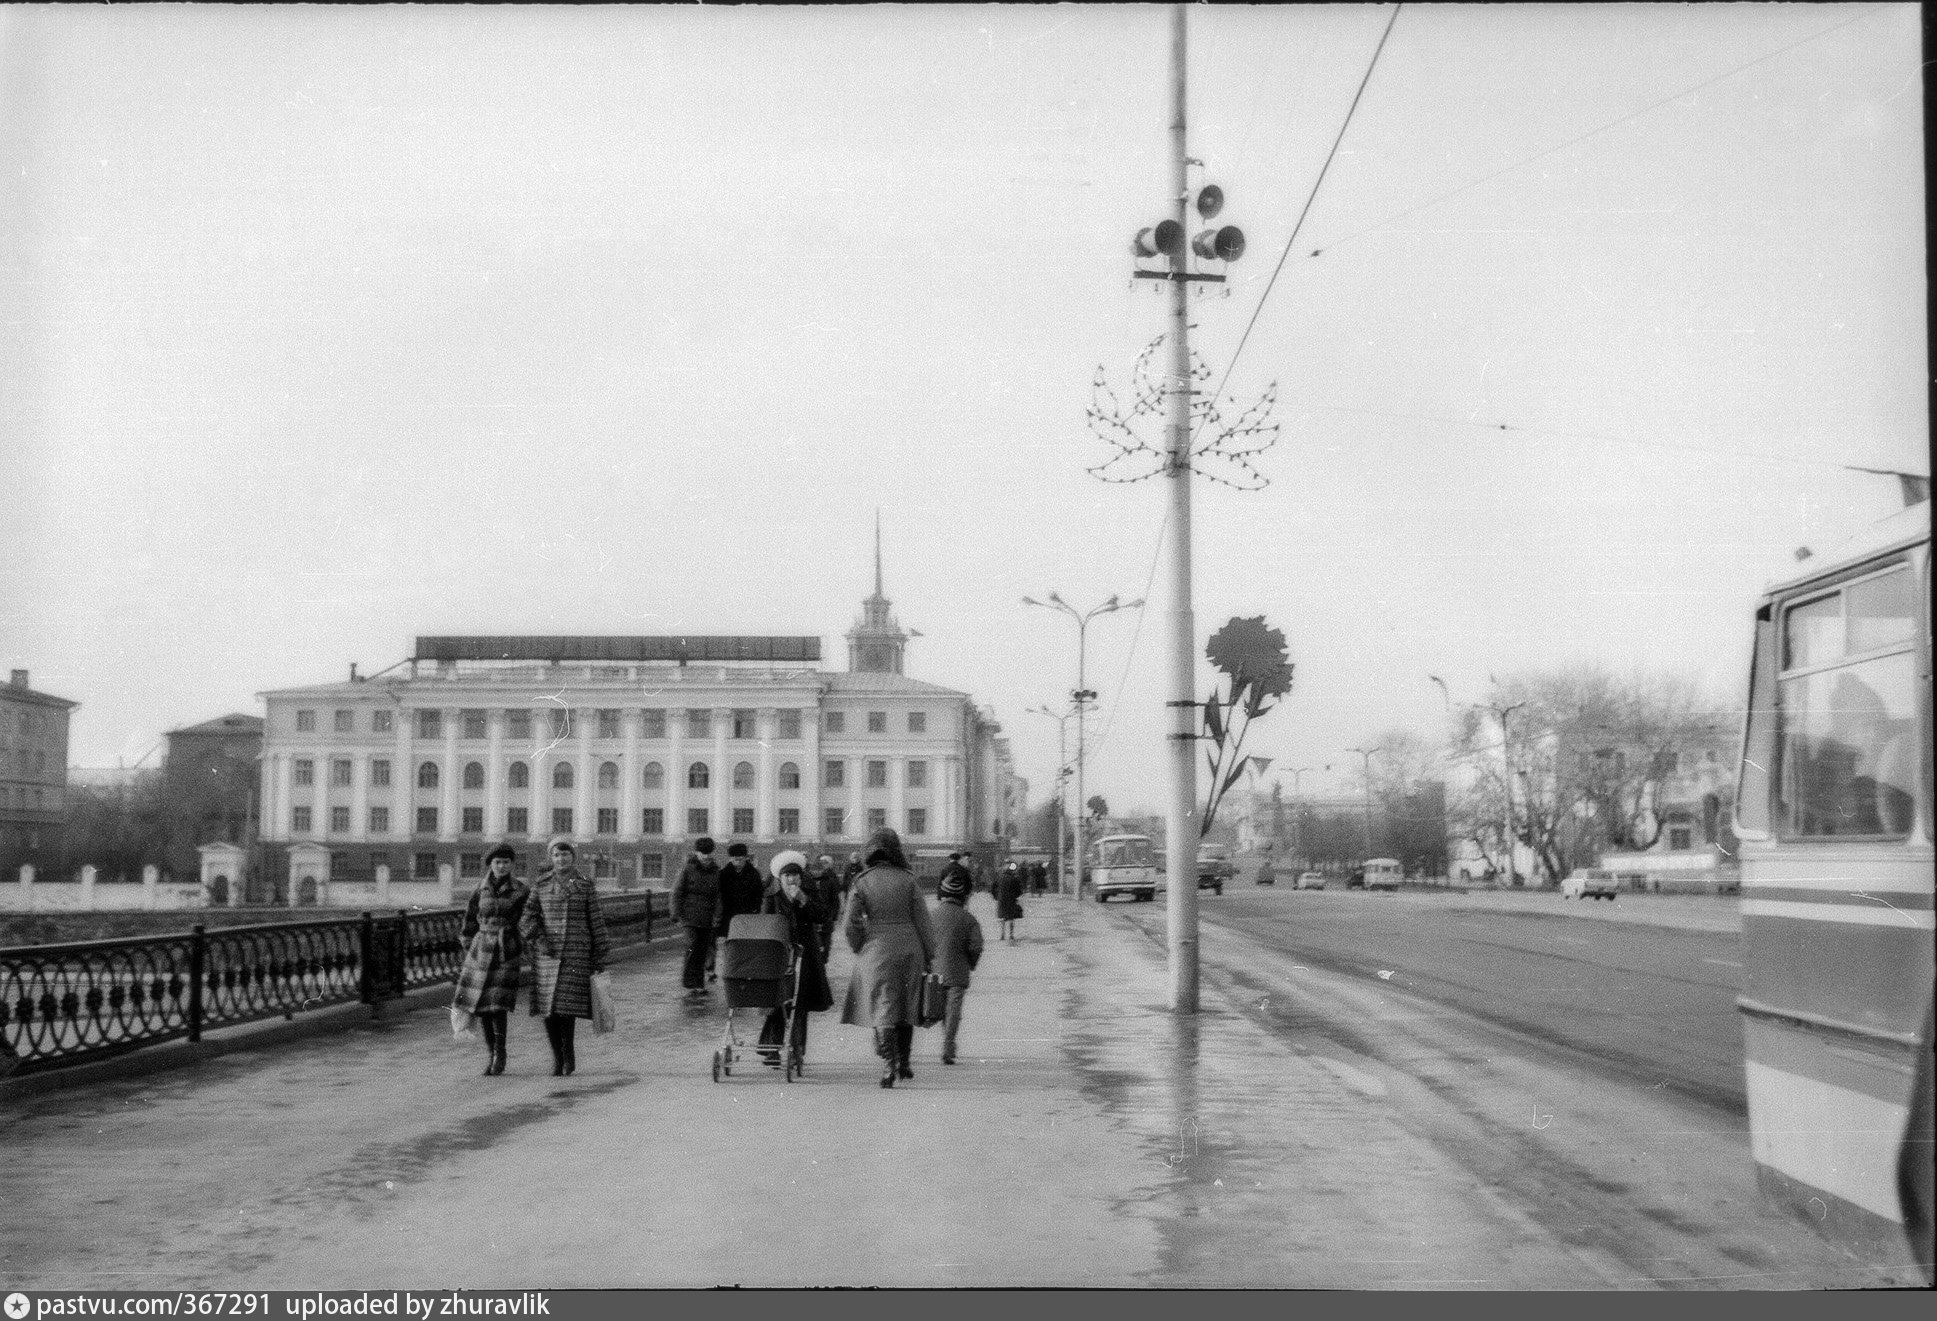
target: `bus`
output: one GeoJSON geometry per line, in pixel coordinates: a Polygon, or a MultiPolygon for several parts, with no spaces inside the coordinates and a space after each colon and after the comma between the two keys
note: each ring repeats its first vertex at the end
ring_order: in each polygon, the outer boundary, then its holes
{"type": "Polygon", "coordinates": [[[1097,903],[1106,902],[1112,895],[1129,894],[1135,901],[1150,902],[1162,886],[1150,836],[1120,834],[1106,836],[1094,842],[1088,850],[1088,877],[1097,903]]]}
{"type": "Polygon", "coordinates": [[[1740,845],[1744,979],[1740,997],[1752,1155],[1763,1194],[1866,1262],[1931,1271],[1932,1125],[1933,847],[1929,505],[1926,501],[1893,514],[1848,545],[1768,588],[1758,605],[1734,821],[1740,845]]]}
{"type": "Polygon", "coordinates": [[[1363,867],[1363,887],[1368,890],[1397,890],[1404,876],[1403,866],[1398,860],[1390,858],[1373,858],[1366,861],[1363,867]]]}

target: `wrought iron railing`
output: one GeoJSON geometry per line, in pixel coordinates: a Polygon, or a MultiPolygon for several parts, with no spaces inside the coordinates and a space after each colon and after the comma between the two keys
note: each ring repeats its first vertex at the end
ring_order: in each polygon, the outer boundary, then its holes
{"type": "MultiPolygon", "coordinates": [[[[380,1004],[416,989],[454,980],[463,960],[461,908],[258,925],[147,937],[0,949],[0,1073],[41,1071],[183,1037],[195,1042],[205,1030],[350,1003],[380,1004]]],[[[611,941],[616,947],[648,941],[666,910],[663,892],[601,895],[611,941]]]]}

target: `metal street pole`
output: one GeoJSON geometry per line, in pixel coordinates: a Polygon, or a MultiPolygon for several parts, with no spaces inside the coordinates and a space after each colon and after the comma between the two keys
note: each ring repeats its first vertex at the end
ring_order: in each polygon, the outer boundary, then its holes
{"type": "Polygon", "coordinates": [[[1302,774],[1311,771],[1310,767],[1289,768],[1294,777],[1294,788],[1292,804],[1293,842],[1293,857],[1297,859],[1301,870],[1304,866],[1305,860],[1302,854],[1302,824],[1299,814],[1300,787],[1302,774]]]}
{"type": "Polygon", "coordinates": [[[1066,731],[1067,713],[1059,715],[1043,707],[1029,708],[1029,713],[1043,714],[1057,721],[1059,726],[1058,767],[1055,782],[1056,803],[1055,842],[1056,889],[1060,893],[1063,887],[1063,826],[1066,813],[1064,805],[1065,783],[1067,772],[1066,731]]]}
{"type": "MultiPolygon", "coordinates": [[[[1196,730],[1194,616],[1192,599],[1191,456],[1192,373],[1188,337],[1186,246],[1180,242],[1170,256],[1172,366],[1170,385],[1170,440],[1167,465],[1170,484],[1169,532],[1170,640],[1170,741],[1171,795],[1167,817],[1167,933],[1170,1003],[1173,1012],[1196,1014],[1199,1004],[1199,929],[1195,862],[1199,828],[1195,799],[1196,730]]],[[[1171,10],[1172,174],[1172,221],[1184,232],[1189,191],[1187,143],[1186,8],[1178,3],[1171,10]]]]}
{"type": "Polygon", "coordinates": [[[1364,818],[1365,858],[1369,860],[1372,854],[1369,763],[1370,757],[1381,749],[1370,749],[1350,748],[1345,751],[1360,754],[1363,759],[1364,818]]]}
{"type": "Polygon", "coordinates": [[[1503,787],[1505,804],[1506,834],[1505,844],[1507,855],[1509,888],[1518,887],[1516,856],[1517,846],[1514,831],[1514,813],[1512,783],[1513,777],[1510,749],[1510,737],[1507,716],[1527,703],[1521,702],[1504,708],[1486,707],[1499,718],[1502,733],[1503,787]]]}

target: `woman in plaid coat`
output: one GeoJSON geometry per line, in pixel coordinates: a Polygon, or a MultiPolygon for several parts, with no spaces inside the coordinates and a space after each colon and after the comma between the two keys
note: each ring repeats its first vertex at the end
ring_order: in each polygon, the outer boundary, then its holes
{"type": "Polygon", "coordinates": [[[470,897],[460,936],[466,950],[451,1003],[479,1020],[488,1050],[487,1076],[502,1074],[505,1068],[508,1013],[515,1007],[523,946],[518,928],[529,898],[529,888],[513,876],[516,856],[510,845],[500,844],[485,856],[486,875],[470,897]]]}
{"type": "Polygon", "coordinates": [[[552,840],[549,850],[551,865],[534,880],[520,926],[532,963],[531,1014],[543,1016],[554,1059],[553,1076],[567,1076],[575,1071],[574,1037],[576,1019],[592,1017],[591,977],[605,968],[608,951],[606,925],[593,883],[575,868],[575,847],[563,837],[552,840]]]}

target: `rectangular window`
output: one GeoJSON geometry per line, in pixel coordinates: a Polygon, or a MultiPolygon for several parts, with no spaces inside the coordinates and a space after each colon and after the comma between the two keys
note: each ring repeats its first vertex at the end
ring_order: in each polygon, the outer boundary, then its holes
{"type": "Polygon", "coordinates": [[[483,863],[483,855],[479,853],[460,853],[459,858],[459,876],[466,879],[481,878],[484,872],[483,863]]]}
{"type": "Polygon", "coordinates": [[[801,711],[793,709],[779,711],[778,724],[778,738],[785,740],[797,740],[801,738],[801,711]]]}
{"type": "Polygon", "coordinates": [[[294,761],[294,784],[298,786],[308,786],[314,784],[314,764],[311,759],[303,758],[294,761]]]}
{"type": "Polygon", "coordinates": [[[347,787],[352,784],[352,762],[348,759],[334,759],[332,763],[331,776],[331,782],[334,786],[347,787]]]}
{"type": "Polygon", "coordinates": [[[510,835],[522,836],[528,833],[528,807],[509,807],[506,811],[506,833],[510,835]]]}
{"type": "Polygon", "coordinates": [[[551,829],[554,834],[570,834],[573,830],[573,809],[568,807],[553,807],[552,812],[552,824],[551,829]]]}
{"type": "Polygon", "coordinates": [[[601,807],[597,809],[597,826],[596,833],[600,835],[616,835],[618,831],[618,808],[601,807]]]}
{"type": "Polygon", "coordinates": [[[351,828],[350,808],[346,806],[331,806],[330,829],[332,834],[348,834],[351,828]]]}
{"type": "Polygon", "coordinates": [[[867,808],[866,819],[869,833],[887,827],[887,813],[886,808],[880,807],[867,808]]]}
{"type": "Polygon", "coordinates": [[[293,833],[303,834],[311,832],[311,807],[298,805],[292,808],[291,828],[293,833]]]}
{"type": "Polygon", "coordinates": [[[647,709],[642,712],[642,737],[649,739],[664,739],[667,735],[666,711],[662,709],[647,709]]]}
{"type": "Polygon", "coordinates": [[[927,833],[927,810],[920,808],[909,808],[907,812],[907,833],[912,836],[921,836],[927,833]]]}
{"type": "Polygon", "coordinates": [[[664,879],[664,854],[654,852],[642,854],[639,859],[639,873],[642,880],[664,879]]]}
{"type": "Polygon", "coordinates": [[[642,816],[641,829],[643,834],[652,835],[660,835],[664,833],[664,808],[647,808],[642,810],[642,816]]]}
{"type": "Polygon", "coordinates": [[[481,740],[488,737],[488,725],[486,712],[481,710],[466,710],[462,713],[463,727],[462,737],[467,740],[481,740]]]}
{"type": "Polygon", "coordinates": [[[434,852],[418,852],[413,855],[413,879],[422,880],[436,880],[438,872],[438,855],[434,852]]]}
{"type": "Polygon", "coordinates": [[[334,712],[334,731],[340,733],[347,733],[354,732],[354,711],[345,709],[339,709],[334,712]]]}
{"type": "Polygon", "coordinates": [[[389,833],[390,827],[390,813],[388,807],[376,806],[368,809],[368,829],[371,834],[380,835],[389,833]]]}
{"type": "Polygon", "coordinates": [[[691,835],[703,835],[709,832],[709,819],[708,808],[688,808],[687,813],[687,832],[691,835]]]}
{"type": "Polygon", "coordinates": [[[386,709],[377,709],[372,712],[372,732],[383,733],[393,732],[393,711],[386,709]]]}
{"type": "Polygon", "coordinates": [[[548,712],[550,734],[553,739],[560,739],[573,737],[575,730],[574,710],[567,707],[553,707],[548,712]]]}
{"type": "Polygon", "coordinates": [[[823,809],[824,815],[824,834],[830,837],[838,837],[844,834],[844,823],[845,809],[837,807],[828,807],[823,809]]]}
{"type": "Polygon", "coordinates": [[[507,712],[508,736],[517,740],[530,740],[532,733],[532,712],[527,709],[514,709],[507,712]]]}
{"type": "Polygon", "coordinates": [[[391,762],[386,759],[372,759],[370,770],[370,782],[372,787],[388,787],[391,783],[391,762]]]}
{"type": "Polygon", "coordinates": [[[616,876],[616,869],[614,860],[608,856],[598,856],[593,859],[593,880],[610,880],[616,876]]]}
{"type": "Polygon", "coordinates": [[[600,709],[597,713],[597,737],[604,739],[615,739],[620,737],[620,712],[615,709],[600,709]]]}
{"type": "Polygon", "coordinates": [[[824,731],[831,734],[843,733],[845,728],[845,713],[841,711],[826,711],[823,717],[824,731]]]}
{"type": "Polygon", "coordinates": [[[799,821],[800,816],[799,809],[793,808],[783,808],[778,810],[778,826],[780,834],[790,836],[800,834],[799,821]]]}
{"type": "Polygon", "coordinates": [[[845,787],[845,763],[840,760],[830,760],[825,761],[824,772],[824,787],[837,788],[845,787]]]}
{"type": "Polygon", "coordinates": [[[686,713],[686,737],[693,739],[707,739],[711,737],[711,711],[706,709],[689,709],[686,713]]]}
{"type": "Polygon", "coordinates": [[[885,733],[887,724],[887,713],[883,711],[869,711],[867,715],[867,728],[869,733],[885,733]]]}
{"type": "Polygon", "coordinates": [[[746,835],[754,832],[754,808],[736,808],[732,809],[732,832],[737,835],[746,835]]]}
{"type": "Polygon", "coordinates": [[[315,728],[315,710],[297,710],[296,715],[296,732],[313,732],[315,728]]]}
{"type": "Polygon", "coordinates": [[[441,708],[423,708],[416,711],[417,723],[417,737],[424,739],[440,739],[443,731],[441,708]]]}
{"type": "Polygon", "coordinates": [[[868,788],[885,788],[887,784],[887,762],[883,760],[869,760],[866,764],[866,783],[868,788]]]}
{"type": "Polygon", "coordinates": [[[908,732],[912,734],[926,733],[926,712],[908,712],[908,732]]]}
{"type": "Polygon", "coordinates": [[[417,807],[416,812],[416,832],[420,834],[436,834],[438,827],[438,809],[434,807],[417,807]]]}
{"type": "Polygon", "coordinates": [[[927,761],[923,760],[910,760],[907,764],[906,770],[907,778],[907,788],[918,789],[926,788],[927,761]]]}
{"type": "Polygon", "coordinates": [[[732,737],[737,740],[753,739],[757,737],[756,726],[756,713],[751,710],[735,709],[732,714],[732,737]]]}
{"type": "Polygon", "coordinates": [[[463,807],[462,812],[462,818],[461,833],[475,835],[482,834],[484,829],[483,812],[483,807],[463,807]]]}

